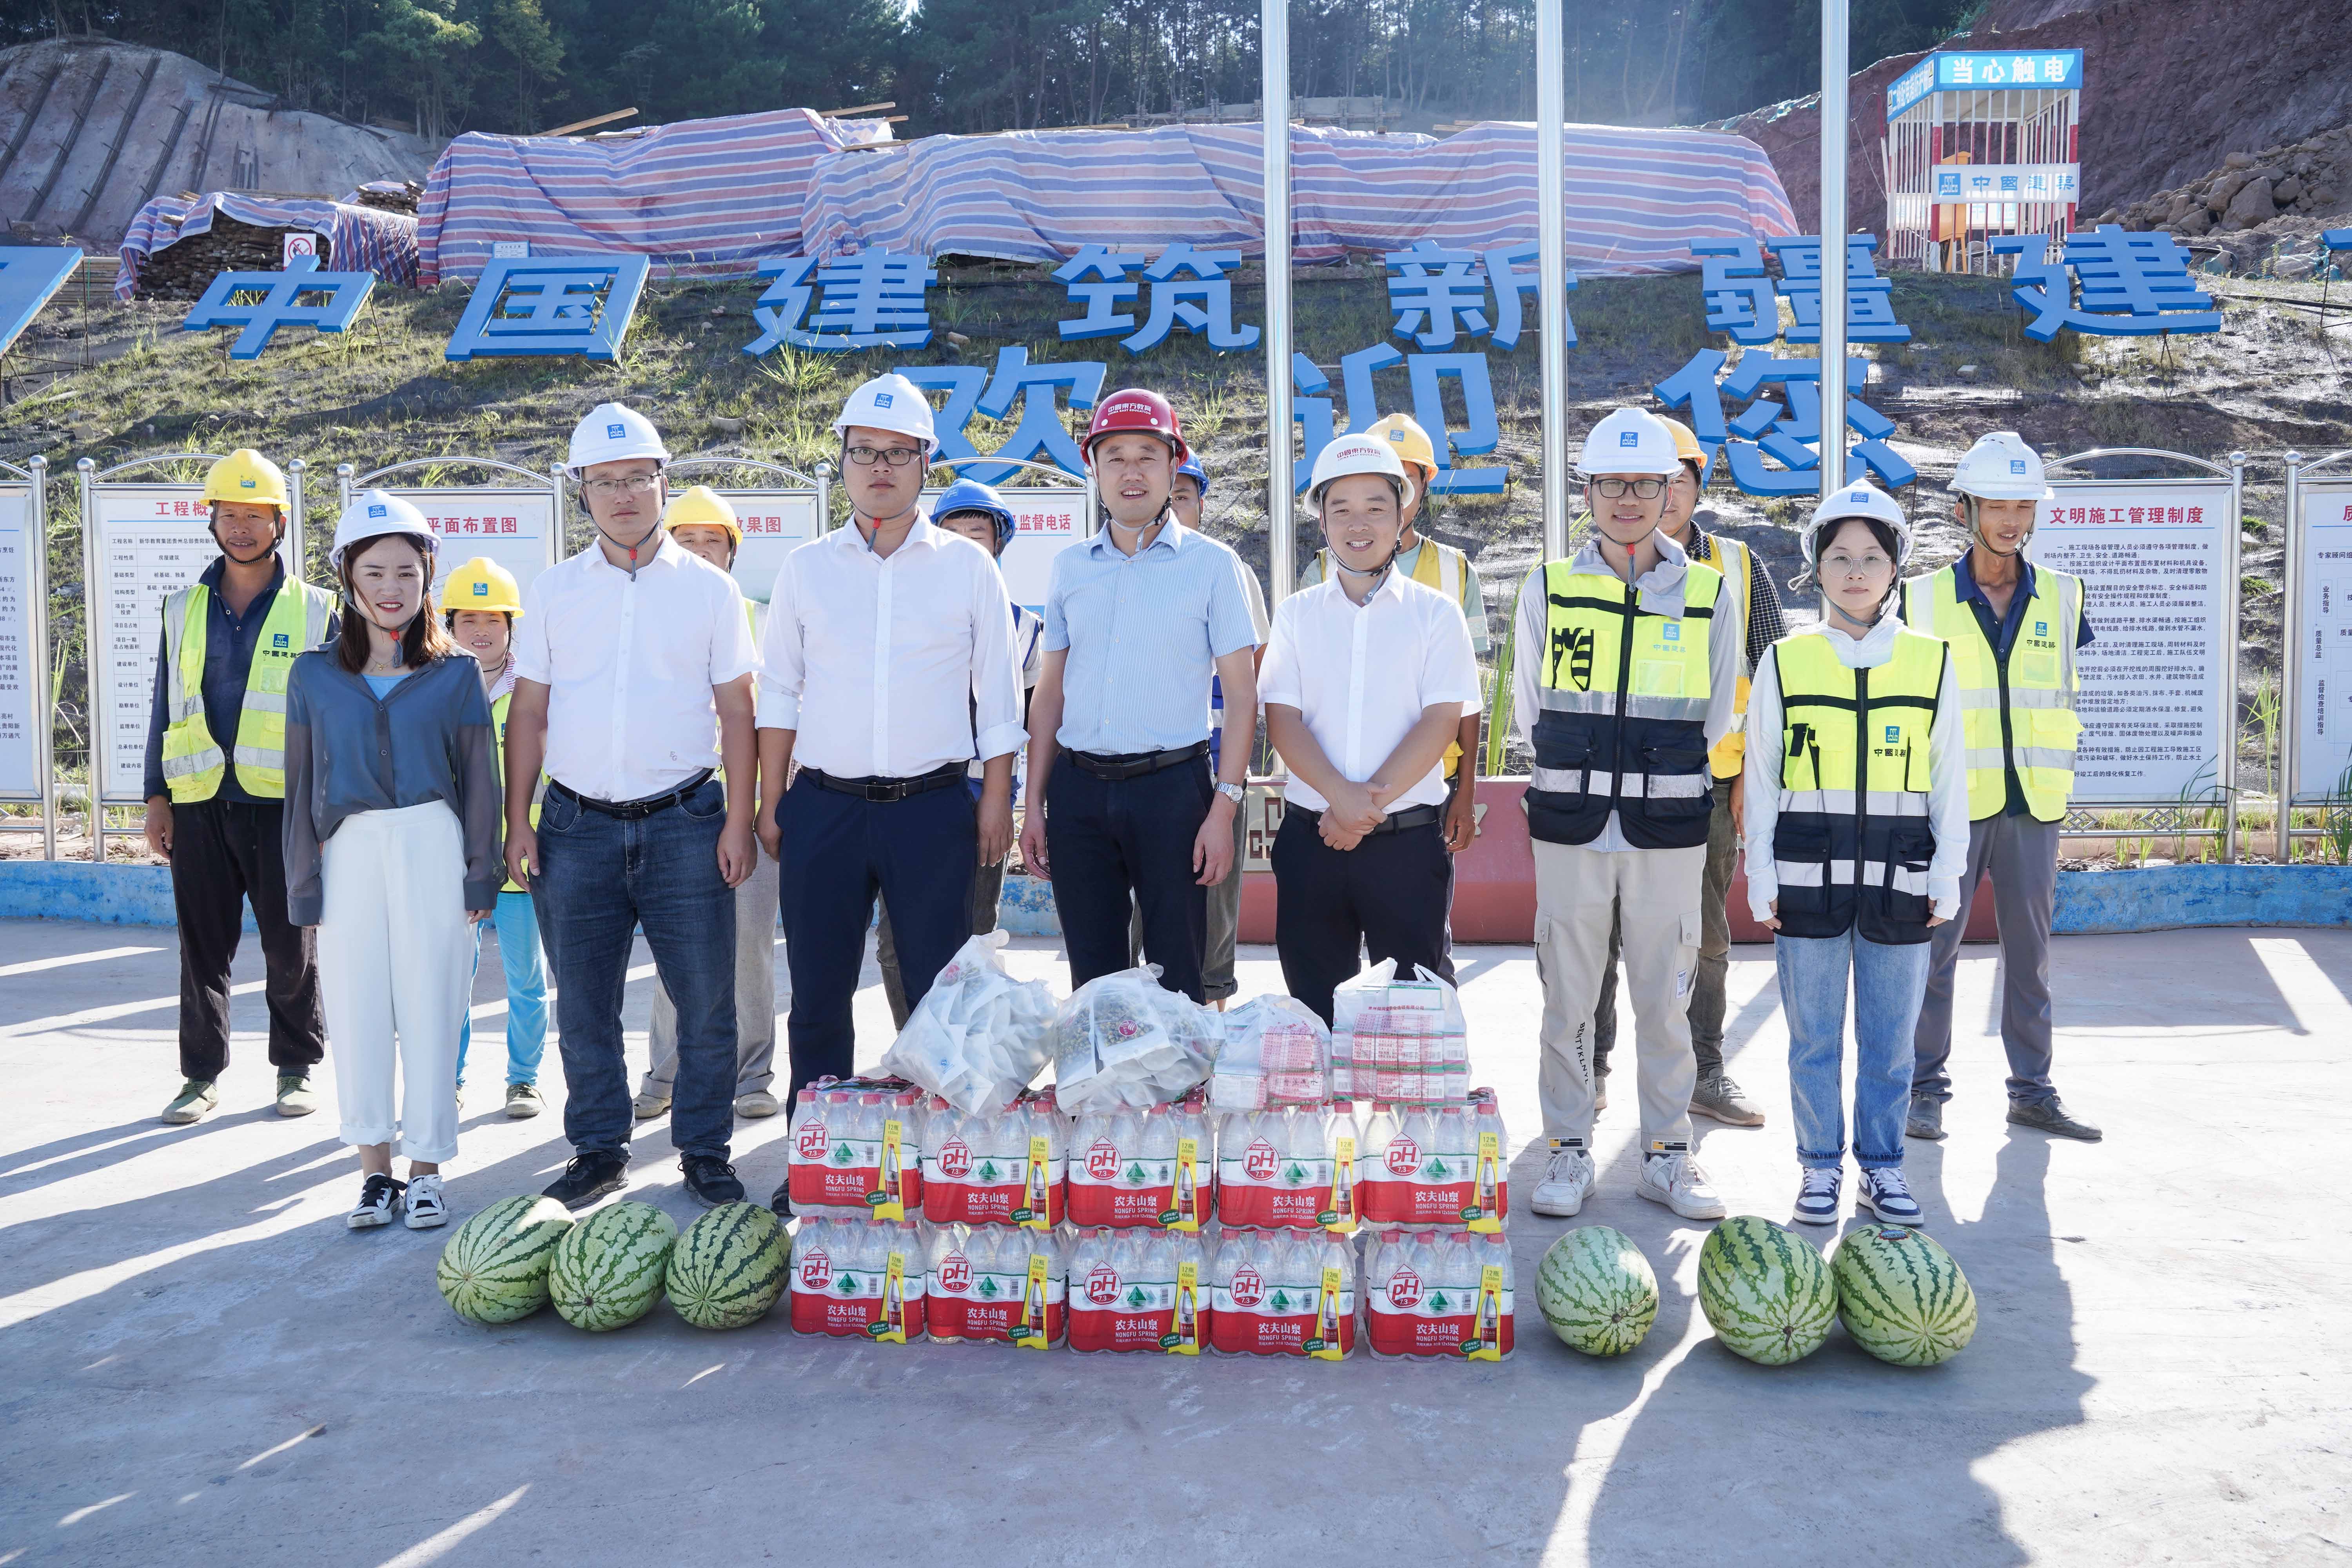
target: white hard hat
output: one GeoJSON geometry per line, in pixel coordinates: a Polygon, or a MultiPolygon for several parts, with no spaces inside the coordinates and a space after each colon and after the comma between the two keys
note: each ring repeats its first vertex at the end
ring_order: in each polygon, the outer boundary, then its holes
{"type": "Polygon", "coordinates": [[[1824,529],[1849,519],[1864,519],[1887,524],[1896,538],[1895,564],[1898,574],[1911,556],[1912,530],[1901,508],[1893,498],[1864,480],[1856,480],[1831,493],[1818,505],[1801,532],[1801,552],[1806,571],[1812,572],[1817,557],[1817,542],[1824,529]]]}
{"type": "Polygon", "coordinates": [[[932,409],[921,390],[902,374],[893,372],[871,379],[852,392],[832,428],[836,437],[844,437],[852,426],[879,429],[913,437],[921,442],[927,456],[938,450],[932,409]]]}
{"type": "Polygon", "coordinates": [[[1588,479],[1615,474],[1671,476],[1680,471],[1681,460],[1672,430],[1656,416],[1633,407],[1617,408],[1595,425],[1585,439],[1577,466],[1588,479]]]}
{"type": "Polygon", "coordinates": [[[652,423],[646,416],[624,404],[607,403],[597,405],[575,426],[570,440],[568,470],[572,478],[579,479],[589,466],[607,462],[647,458],[667,465],[672,457],[652,423]]]}
{"type": "Polygon", "coordinates": [[[2017,433],[2003,431],[1983,435],[1957,464],[1952,489],[1961,494],[1990,500],[2047,500],[2053,496],[2040,456],[2017,433]]]}
{"type": "Polygon", "coordinates": [[[423,514],[412,503],[381,489],[372,489],[359,493],[340,515],[330,555],[330,565],[340,573],[347,551],[354,545],[387,534],[408,534],[422,541],[428,553],[437,550],[438,541],[423,514]]]}
{"type": "Polygon", "coordinates": [[[1401,513],[1415,489],[1393,444],[1384,439],[1366,434],[1341,437],[1327,444],[1315,459],[1306,500],[1307,514],[1319,517],[1322,494],[1328,484],[1338,478],[1360,474],[1380,475],[1391,480],[1397,489],[1401,513]]]}

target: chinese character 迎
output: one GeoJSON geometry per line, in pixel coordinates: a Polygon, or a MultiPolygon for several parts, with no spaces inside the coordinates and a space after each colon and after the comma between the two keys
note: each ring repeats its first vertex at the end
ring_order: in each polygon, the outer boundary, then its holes
{"type": "MultiPolygon", "coordinates": [[[[1433,493],[1499,494],[1508,475],[1507,468],[1459,468],[1454,464],[1454,454],[1476,455],[1493,451],[1499,444],[1499,429],[1486,356],[1480,353],[1405,355],[1388,344],[1374,344],[1343,357],[1340,364],[1349,416],[1345,433],[1361,433],[1380,416],[1372,374],[1400,364],[1407,365],[1415,420],[1429,433],[1440,468],[1429,487],[1433,493]],[[1447,424],[1442,381],[1453,377],[1460,386],[1467,428],[1456,437],[1447,424]]],[[[1303,354],[1293,353],[1292,369],[1295,390],[1294,416],[1302,427],[1305,456],[1294,465],[1295,488],[1305,489],[1316,457],[1338,435],[1328,378],[1303,354]]]]}
{"type": "Polygon", "coordinates": [[[649,273],[650,258],[640,255],[602,255],[493,259],[488,263],[444,353],[448,360],[464,361],[477,356],[572,355],[607,362],[615,358],[649,273]]]}

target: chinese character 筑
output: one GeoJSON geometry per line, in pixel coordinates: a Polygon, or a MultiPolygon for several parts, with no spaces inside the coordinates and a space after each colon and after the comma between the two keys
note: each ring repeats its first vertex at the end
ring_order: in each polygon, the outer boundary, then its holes
{"type": "Polygon", "coordinates": [[[186,331],[200,331],[219,326],[240,326],[243,330],[230,350],[232,359],[257,360],[279,326],[310,326],[322,332],[341,332],[351,326],[377,281],[373,272],[318,273],[315,255],[289,258],[282,272],[227,271],[217,273],[182,324],[186,331]],[[258,301],[238,303],[239,294],[260,294],[258,301]]]}
{"type": "MultiPolygon", "coordinates": [[[[1429,434],[1440,467],[1429,488],[1433,493],[1500,493],[1509,471],[1505,467],[1455,467],[1454,456],[1491,453],[1499,444],[1499,430],[1486,355],[1477,353],[1405,355],[1389,344],[1378,343],[1342,357],[1340,370],[1349,409],[1345,433],[1361,433],[1380,417],[1373,373],[1402,363],[1408,367],[1414,417],[1429,434]],[[1449,376],[1458,383],[1467,427],[1458,436],[1449,426],[1442,383],[1449,376]]],[[[1292,368],[1295,389],[1294,417],[1302,427],[1304,454],[1294,466],[1295,488],[1305,489],[1316,457],[1339,434],[1328,376],[1304,354],[1293,353],[1292,368]]]]}
{"type": "MultiPolygon", "coordinates": [[[[1847,336],[1850,342],[1904,342],[1911,340],[1911,330],[1896,319],[1891,302],[1892,280],[1875,273],[1873,257],[1878,243],[1876,235],[1857,234],[1847,236],[1847,336]]],[[[1775,238],[1768,243],[1781,261],[1784,276],[1779,291],[1790,303],[1796,323],[1786,335],[1789,343],[1819,342],[1821,331],[1822,243],[1818,236],[1775,238]]]]}
{"type": "Polygon", "coordinates": [[[742,351],[757,358],[782,344],[835,353],[880,346],[916,350],[929,345],[932,334],[923,294],[937,280],[935,270],[917,257],[876,249],[820,266],[814,257],[782,258],[762,264],[759,275],[772,279],[752,308],[763,333],[742,351]]]}
{"type": "Polygon", "coordinates": [[[1065,342],[1129,333],[1136,328],[1135,316],[1118,308],[1139,298],[1139,287],[1128,274],[1144,265],[1148,257],[1142,251],[1116,251],[1101,245],[1088,244],[1050,275],[1067,286],[1067,299],[1086,305],[1086,314],[1079,320],[1065,320],[1058,324],[1059,336],[1065,342]]]}
{"type": "Polygon", "coordinates": [[[2035,342],[2050,342],[2062,329],[2105,335],[2147,335],[2174,331],[2218,331],[2221,319],[2210,297],[2198,291],[2187,269],[2189,257],[2167,231],[2127,232],[2118,225],[2102,224],[2093,231],[2070,233],[2058,258],[2050,257],[2048,235],[1996,236],[1990,241],[1993,253],[2015,255],[2012,297],[2034,314],[2023,330],[2035,342]],[[2081,304],[2073,303],[2075,282],[2081,285],[2081,304]]]}
{"type": "MultiPolygon", "coordinates": [[[[1822,436],[1820,363],[1752,353],[1717,384],[1728,356],[1719,350],[1705,349],[1654,391],[1669,409],[1685,409],[1698,441],[1710,451],[1722,445],[1734,481],[1745,494],[1775,497],[1818,494],[1821,483],[1818,447],[1822,436]],[[1750,400],[1739,416],[1726,419],[1724,394],[1750,400]],[[1760,395],[1768,385],[1780,388],[1787,404],[1760,395]],[[1765,466],[1767,456],[1784,465],[1778,470],[1765,466]]],[[[1909,485],[1918,479],[1916,468],[1886,444],[1895,426],[1887,416],[1849,395],[1844,423],[1864,437],[1847,455],[1868,467],[1889,489],[1909,485]]],[[[1863,385],[1868,362],[1850,360],[1848,385],[1863,385]]]]}
{"type": "Polygon", "coordinates": [[[939,447],[934,461],[954,465],[960,474],[994,485],[1018,472],[1013,462],[1042,461],[1075,476],[1084,472],[1084,460],[1063,422],[1055,394],[1066,391],[1071,410],[1090,410],[1099,395],[1108,367],[1100,361],[1029,364],[1025,346],[1002,348],[993,373],[975,365],[899,366],[896,369],[919,388],[948,393],[947,404],[935,421],[939,447]],[[995,465],[984,464],[963,431],[975,412],[999,420],[1008,416],[1016,399],[1024,405],[1019,423],[992,456],[1004,461],[995,465]]]}
{"type": "Polygon", "coordinates": [[[488,263],[444,353],[448,360],[466,361],[477,356],[577,356],[604,361],[614,360],[649,274],[650,258],[640,254],[495,258],[488,263]]]}

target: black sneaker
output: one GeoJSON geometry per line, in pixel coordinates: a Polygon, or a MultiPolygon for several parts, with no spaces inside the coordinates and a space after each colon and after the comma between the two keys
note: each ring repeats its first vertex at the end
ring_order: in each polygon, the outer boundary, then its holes
{"type": "Polygon", "coordinates": [[[2037,1129],[2055,1136],[2093,1142],[2103,1141],[2103,1131],[2069,1114],[2056,1096],[2043,1100],[2026,1101],[2011,1100],[2006,1120],[2013,1124],[2037,1129]]]}
{"type": "Polygon", "coordinates": [[[572,1211],[581,1209],[625,1186],[626,1158],[611,1151],[580,1152],[572,1159],[562,1176],[543,1190],[543,1194],[559,1200],[572,1211]]]}
{"type": "Polygon", "coordinates": [[[793,1213],[791,1201],[789,1179],[777,1187],[772,1194],[770,1202],[770,1208],[780,1219],[788,1220],[793,1217],[793,1213]]]}
{"type": "Polygon", "coordinates": [[[680,1166],[688,1191],[706,1208],[745,1201],[745,1188],[729,1163],[714,1155],[688,1155],[681,1158],[680,1166]]]}
{"type": "Polygon", "coordinates": [[[347,1216],[347,1226],[352,1229],[374,1228],[386,1225],[403,1207],[405,1186],[388,1173],[369,1173],[364,1179],[360,1203],[347,1216]]]}

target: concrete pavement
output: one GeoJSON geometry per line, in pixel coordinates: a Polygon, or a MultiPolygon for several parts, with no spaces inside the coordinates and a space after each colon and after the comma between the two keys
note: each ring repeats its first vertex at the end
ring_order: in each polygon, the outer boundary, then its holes
{"type": "MultiPolygon", "coordinates": [[[[344,1230],[358,1179],[331,1109],[292,1121],[270,1111],[257,951],[244,954],[223,1110],[193,1129],[152,1121],[174,1089],[175,957],[170,931],[0,921],[0,1563],[356,1564],[1139,1562],[1690,1563],[2317,1563],[2351,1558],[2351,1278],[2342,1214],[2352,931],[2229,930],[2057,941],[2061,1090],[2109,1134],[2101,1146],[2056,1142],[2004,1126],[1990,948],[1965,950],[1950,1142],[1910,1150],[1931,1228],[1969,1272],[1983,1317],[1975,1344],[1938,1370],[1886,1368],[1843,1338],[1791,1368],[1751,1366],[1715,1343],[1692,1296],[1699,1227],[1634,1197],[1631,1079],[1599,1125],[1602,1188],[1575,1223],[1513,1215],[1521,1350],[1499,1367],[1026,1355],[976,1346],[880,1347],[795,1338],[782,1315],[728,1335],[691,1331],[667,1311],[605,1337],[574,1331],[550,1312],[499,1331],[457,1321],[431,1282],[445,1232],[344,1230]],[[1531,1283],[1543,1247],[1574,1223],[1612,1224],[1643,1247],[1665,1286],[1658,1325],[1633,1356],[1604,1364],[1570,1353],[1544,1331],[1531,1283]]],[[[1701,1126],[1703,1161],[1735,1209],[1785,1220],[1795,1181],[1781,1028],[1768,949],[1738,948],[1731,973],[1732,1070],[1772,1115],[1761,1131],[1701,1126]]],[[[1541,1168],[1533,1089],[1538,986],[1527,948],[1461,951],[1476,1079],[1500,1089],[1521,1194],[1541,1168]]],[[[542,1184],[563,1162],[558,1115],[511,1124],[498,1112],[499,964],[487,954],[478,994],[476,1089],[450,1187],[457,1215],[542,1184]]],[[[645,1125],[632,1194],[690,1218],[661,1121],[645,1125]]],[[[784,1120],[739,1124],[738,1165],[758,1197],[782,1177],[784,1120]]],[[[871,967],[859,1002],[863,1062],[880,1055],[888,1024],[871,967]]],[[[1063,976],[1051,940],[1022,940],[1011,958],[1021,973],[1063,976]]],[[[1243,951],[1243,994],[1279,986],[1270,949],[1243,951]]],[[[649,979],[629,985],[632,1065],[642,1065],[649,979]]],[[[561,1105],[554,1048],[542,1081],[561,1105]]]]}

